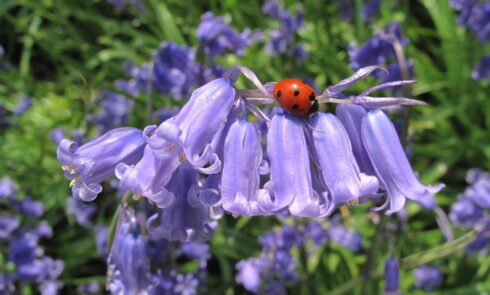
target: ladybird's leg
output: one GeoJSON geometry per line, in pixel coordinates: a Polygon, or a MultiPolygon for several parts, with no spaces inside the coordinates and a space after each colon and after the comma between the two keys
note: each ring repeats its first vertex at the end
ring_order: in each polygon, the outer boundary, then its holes
{"type": "Polygon", "coordinates": [[[414,80],[399,80],[401,81],[397,81],[389,82],[385,83],[374,86],[364,91],[359,95],[362,96],[366,96],[375,91],[387,88],[389,88],[406,85],[410,85],[416,83],[416,81],[414,80]]]}
{"type": "Polygon", "coordinates": [[[381,70],[387,73],[386,69],[378,66],[370,66],[359,69],[356,73],[351,76],[343,80],[338,83],[327,88],[318,98],[331,97],[335,97],[335,94],[339,93],[344,90],[350,87],[361,80],[368,76],[376,70],[381,70]]]}

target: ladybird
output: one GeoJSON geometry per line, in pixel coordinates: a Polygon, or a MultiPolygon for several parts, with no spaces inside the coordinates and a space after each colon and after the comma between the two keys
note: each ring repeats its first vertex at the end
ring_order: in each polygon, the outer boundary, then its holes
{"type": "Polygon", "coordinates": [[[273,89],[273,94],[278,103],[286,110],[296,115],[303,116],[318,111],[319,107],[315,91],[310,85],[298,79],[286,79],[278,82],[273,89]]]}

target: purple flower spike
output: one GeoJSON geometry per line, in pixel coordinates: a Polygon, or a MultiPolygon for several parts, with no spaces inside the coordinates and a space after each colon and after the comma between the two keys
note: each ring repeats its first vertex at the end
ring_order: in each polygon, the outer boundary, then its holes
{"type": "Polygon", "coordinates": [[[396,258],[391,258],[386,261],[385,266],[385,284],[384,295],[400,295],[400,272],[396,258]]]}
{"type": "Polygon", "coordinates": [[[375,177],[361,173],[353,155],[352,150],[348,136],[340,121],[334,115],[318,112],[308,121],[312,127],[312,136],[315,153],[315,158],[321,170],[322,177],[328,189],[331,200],[334,206],[340,205],[364,195],[373,194],[377,192],[379,187],[378,181],[375,177]]]}
{"type": "Polygon", "coordinates": [[[224,164],[222,173],[221,184],[222,203],[225,210],[229,212],[246,216],[261,215],[265,214],[260,207],[258,200],[260,180],[259,169],[262,159],[261,136],[252,123],[242,120],[237,120],[231,127],[226,138],[224,149],[224,164]]]}
{"type": "Polygon", "coordinates": [[[114,294],[145,294],[150,284],[150,262],[147,255],[147,246],[143,238],[139,232],[139,226],[132,210],[130,209],[122,208],[119,224],[108,261],[109,266],[108,271],[108,289],[114,294]]]}
{"type": "Polygon", "coordinates": [[[284,111],[280,107],[276,107],[276,113],[272,119],[267,138],[267,149],[270,162],[270,181],[269,185],[272,191],[273,196],[273,200],[264,201],[263,207],[267,210],[274,211],[288,207],[292,215],[304,217],[317,217],[326,214],[329,206],[324,202],[329,202],[326,196],[321,196],[313,190],[310,163],[310,158],[302,123],[298,117],[284,111]]]}
{"type": "Polygon", "coordinates": [[[146,225],[149,232],[153,239],[163,238],[174,241],[188,242],[189,241],[204,241],[209,239],[214,231],[215,223],[210,221],[208,217],[208,210],[202,205],[198,199],[198,192],[197,173],[193,170],[180,167],[175,173],[167,186],[168,191],[174,195],[175,201],[170,207],[164,209],[160,209],[158,213],[149,218],[146,225]],[[155,226],[154,225],[158,221],[159,225],[155,226]]]}
{"type": "Polygon", "coordinates": [[[352,147],[353,153],[358,164],[360,168],[360,171],[368,175],[376,175],[374,168],[372,165],[365,147],[362,141],[361,128],[362,120],[367,112],[365,108],[361,106],[353,105],[337,105],[336,112],[337,116],[342,123],[349,137],[352,147]]]}
{"type": "Polygon", "coordinates": [[[472,78],[476,80],[485,80],[490,81],[490,54],[486,54],[488,55],[483,56],[479,62],[474,68],[473,72],[472,73],[472,78]]]}
{"type": "Polygon", "coordinates": [[[425,198],[433,198],[433,195],[444,187],[443,183],[435,187],[422,185],[417,179],[412,169],[397,135],[395,128],[387,116],[381,110],[372,110],[367,113],[362,122],[361,133],[365,147],[379,179],[383,184],[387,192],[387,202],[381,208],[385,207],[389,204],[390,208],[386,213],[391,214],[402,209],[407,198],[417,201],[421,201],[425,198]]]}
{"type": "Polygon", "coordinates": [[[102,190],[100,183],[107,178],[114,175],[114,171],[117,164],[121,163],[132,164],[140,159],[143,151],[144,141],[141,130],[134,128],[117,128],[79,147],[76,143],[66,139],[62,140],[57,150],[57,156],[65,173],[65,177],[71,181],[72,195],[84,201],[93,201],[102,190]]]}

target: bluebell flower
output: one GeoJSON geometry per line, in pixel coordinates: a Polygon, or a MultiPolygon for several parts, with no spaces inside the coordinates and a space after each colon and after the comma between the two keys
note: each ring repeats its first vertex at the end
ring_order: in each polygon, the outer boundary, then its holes
{"type": "Polygon", "coordinates": [[[457,16],[457,20],[460,25],[467,25],[468,21],[477,2],[476,0],[449,0],[449,5],[450,3],[451,7],[458,11],[459,11],[459,15],[457,16]]]}
{"type": "Polygon", "coordinates": [[[243,260],[236,264],[236,268],[238,272],[235,279],[237,283],[243,285],[246,290],[254,293],[258,293],[262,283],[261,276],[262,271],[263,273],[264,266],[262,261],[258,258],[247,258],[249,259],[243,260]]]}
{"type": "Polygon", "coordinates": [[[361,173],[354,156],[352,150],[348,135],[341,123],[333,114],[326,114],[319,112],[309,118],[309,123],[312,128],[312,136],[313,146],[316,162],[320,169],[320,173],[329,195],[329,199],[333,206],[338,206],[365,195],[373,195],[378,191],[379,187],[378,181],[376,177],[361,173]]]}
{"type": "Polygon", "coordinates": [[[71,197],[67,199],[67,212],[74,217],[77,223],[85,227],[91,227],[92,223],[91,219],[97,211],[97,206],[91,203],[87,203],[78,198],[71,197]]]}
{"type": "Polygon", "coordinates": [[[52,129],[49,134],[50,134],[50,138],[53,143],[57,145],[65,138],[65,132],[63,127],[59,127],[59,128],[52,129]]]}
{"type": "Polygon", "coordinates": [[[472,78],[476,80],[485,80],[490,81],[490,54],[486,54],[488,55],[483,56],[479,62],[474,68],[472,74],[472,78]]]}
{"type": "Polygon", "coordinates": [[[44,206],[42,202],[36,201],[31,198],[32,197],[27,196],[20,200],[12,200],[11,205],[23,214],[33,217],[39,217],[43,214],[44,210],[44,206]]]}
{"type": "Polygon", "coordinates": [[[23,96],[19,103],[17,105],[15,109],[14,113],[16,116],[20,116],[32,106],[32,98],[31,98],[27,96],[23,96]]]}
{"type": "Polygon", "coordinates": [[[351,68],[355,70],[368,66],[375,65],[386,65],[388,62],[396,57],[393,45],[396,41],[397,42],[404,46],[408,44],[408,40],[401,32],[400,24],[395,23],[389,23],[383,31],[379,31],[375,36],[367,41],[362,47],[358,47],[353,43],[349,44],[348,51],[351,68]]]}
{"type": "Polygon", "coordinates": [[[201,22],[196,33],[203,51],[206,56],[211,60],[219,55],[221,56],[228,52],[231,52],[238,55],[242,55],[245,49],[255,42],[260,36],[258,31],[253,32],[247,28],[241,33],[230,27],[228,22],[222,16],[214,16],[212,12],[206,12],[201,17],[201,22]]]}
{"type": "Polygon", "coordinates": [[[259,194],[260,178],[259,170],[262,159],[262,155],[261,136],[253,124],[244,120],[239,120],[232,124],[228,133],[224,144],[223,163],[223,168],[221,180],[221,186],[222,204],[224,209],[229,212],[246,216],[260,215],[265,213],[260,206],[259,194]]]}
{"type": "Polygon", "coordinates": [[[438,284],[442,282],[443,276],[441,272],[438,268],[426,265],[422,265],[413,271],[416,280],[415,287],[427,291],[432,291],[438,284]]]}
{"type": "Polygon", "coordinates": [[[3,240],[10,239],[12,235],[13,232],[18,228],[20,224],[20,220],[17,217],[13,216],[2,216],[4,215],[0,216],[0,239],[3,240]]]}
{"type": "Polygon", "coordinates": [[[12,179],[11,179],[7,177],[0,179],[0,199],[11,199],[15,197],[17,195],[18,191],[18,186],[12,180],[12,179]]]}
{"type": "Polygon", "coordinates": [[[112,294],[143,294],[150,286],[151,281],[150,266],[150,262],[147,255],[147,245],[140,232],[136,218],[132,209],[122,207],[118,225],[110,254],[108,260],[108,288],[112,294]]]}
{"type": "Polygon", "coordinates": [[[144,140],[141,131],[135,128],[118,128],[110,131],[79,147],[75,142],[65,139],[61,141],[57,151],[57,156],[65,173],[65,177],[71,181],[72,193],[73,197],[78,198],[84,201],[93,201],[102,190],[100,183],[107,178],[114,175],[114,170],[117,164],[121,163],[132,164],[139,160],[141,157],[144,145],[144,140]]]}
{"type": "Polygon", "coordinates": [[[162,209],[158,209],[157,213],[148,219],[147,224],[147,230],[152,238],[164,238],[173,241],[175,240],[184,242],[193,241],[204,241],[209,239],[214,231],[216,224],[209,219],[208,209],[201,204],[198,198],[198,192],[197,173],[193,170],[180,167],[174,174],[167,186],[167,193],[173,200],[170,206],[162,209]]]}
{"type": "Polygon", "coordinates": [[[362,8],[362,16],[365,22],[371,22],[371,21],[379,12],[381,1],[379,0],[369,0],[362,8]]]}
{"type": "Polygon", "coordinates": [[[398,262],[396,258],[390,258],[386,261],[385,266],[385,282],[384,295],[397,295],[401,294],[400,291],[400,271],[398,266],[398,262]]]}
{"type": "Polygon", "coordinates": [[[36,229],[35,230],[35,234],[39,237],[52,237],[53,233],[53,232],[52,228],[46,220],[42,220],[38,225],[36,229]]]}
{"type": "Polygon", "coordinates": [[[155,54],[152,72],[153,78],[153,83],[156,89],[165,95],[169,95],[176,99],[180,99],[187,96],[190,92],[197,79],[195,70],[196,70],[195,62],[194,58],[195,54],[194,49],[171,42],[163,42],[160,46],[159,50],[155,54]]]}
{"type": "Polygon", "coordinates": [[[319,247],[323,245],[328,238],[328,232],[327,230],[323,228],[322,224],[319,222],[313,221],[308,223],[306,228],[305,230],[313,242],[315,246],[319,247]]]}
{"type": "Polygon", "coordinates": [[[353,7],[354,9],[354,0],[339,0],[338,2],[337,0],[338,10],[338,15],[341,20],[345,22],[351,22],[354,14],[353,7]]]}
{"type": "Polygon", "coordinates": [[[130,113],[133,107],[133,101],[129,100],[124,96],[113,92],[108,91],[104,91],[100,93],[101,99],[99,106],[100,106],[100,111],[95,114],[95,120],[99,134],[105,133],[112,129],[123,126],[127,123],[130,113]]]}
{"type": "Polygon", "coordinates": [[[96,248],[99,255],[103,257],[107,257],[108,256],[110,251],[109,246],[109,231],[107,226],[103,225],[98,225],[94,227],[95,236],[96,248]]]}
{"type": "Polygon", "coordinates": [[[173,289],[174,293],[180,295],[193,295],[197,294],[197,290],[199,283],[199,282],[192,273],[188,273],[184,275],[182,274],[177,275],[175,285],[173,289]]]}
{"type": "Polygon", "coordinates": [[[189,101],[176,116],[169,119],[158,126],[148,126],[144,132],[148,144],[141,160],[135,165],[130,166],[122,164],[117,167],[116,175],[121,181],[121,185],[132,193],[145,196],[162,208],[169,206],[173,201],[171,194],[166,193],[165,185],[169,182],[173,174],[181,163],[190,168],[191,167],[202,173],[211,174],[218,172],[221,167],[221,162],[209,144],[221,125],[227,118],[235,101],[235,90],[227,79],[221,78],[210,82],[194,91],[189,101]]]}
{"type": "Polygon", "coordinates": [[[399,211],[404,205],[406,198],[422,202],[427,198],[433,198],[434,194],[441,190],[445,186],[441,184],[435,187],[422,185],[416,177],[409,163],[394,127],[388,117],[381,110],[372,110],[367,113],[362,122],[361,131],[363,141],[370,159],[374,167],[379,180],[382,182],[387,194],[388,199],[383,207],[390,206],[387,214],[399,211]]]}
{"type": "Polygon", "coordinates": [[[280,21],[280,26],[278,29],[274,29],[269,32],[270,39],[266,42],[265,48],[268,53],[273,55],[278,54],[285,53],[291,50],[290,54],[293,55],[300,53],[300,57],[303,58],[306,52],[300,45],[297,45],[292,48],[289,46],[293,39],[295,33],[303,24],[303,15],[301,11],[297,11],[296,15],[292,16],[287,10],[280,6],[277,0],[267,0],[262,7],[262,11],[267,15],[274,19],[280,21]]]}
{"type": "Polygon", "coordinates": [[[486,2],[482,2],[472,9],[469,17],[467,22],[467,26],[474,32],[481,43],[486,43],[490,41],[490,3],[486,2]]]}
{"type": "Polygon", "coordinates": [[[36,257],[38,246],[38,236],[30,232],[26,232],[15,238],[10,242],[8,259],[17,265],[26,264],[32,262],[36,257]]]}
{"type": "Polygon", "coordinates": [[[211,257],[210,248],[208,244],[200,242],[189,242],[187,243],[183,243],[180,248],[180,251],[186,256],[192,259],[198,260],[200,262],[204,262],[205,263],[200,263],[202,267],[206,265],[205,264],[211,257]]]}
{"type": "Polygon", "coordinates": [[[451,205],[449,217],[452,222],[457,226],[462,226],[470,228],[474,226],[483,215],[483,210],[479,207],[473,202],[465,196],[459,196],[458,201],[451,205]]]}
{"type": "Polygon", "coordinates": [[[362,236],[358,233],[351,229],[345,227],[340,224],[336,218],[332,222],[330,227],[326,230],[327,238],[343,247],[352,251],[359,251],[362,247],[362,236]]]}
{"type": "Polygon", "coordinates": [[[153,86],[152,72],[150,64],[144,64],[140,66],[135,66],[131,65],[126,69],[131,79],[127,81],[125,80],[116,80],[114,83],[119,90],[127,92],[134,96],[138,96],[140,92],[145,92],[148,88],[153,86]]]}

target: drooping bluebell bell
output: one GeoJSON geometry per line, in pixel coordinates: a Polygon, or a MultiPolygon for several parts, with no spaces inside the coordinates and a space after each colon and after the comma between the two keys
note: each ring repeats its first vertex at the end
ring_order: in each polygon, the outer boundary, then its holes
{"type": "Polygon", "coordinates": [[[236,268],[238,272],[236,278],[235,278],[237,283],[243,285],[246,290],[254,293],[258,293],[262,283],[261,274],[264,268],[262,260],[258,258],[253,257],[243,260],[236,264],[236,268]]]}
{"type": "Polygon", "coordinates": [[[414,276],[416,281],[415,286],[417,288],[422,289],[426,291],[432,291],[436,286],[442,282],[443,276],[441,272],[438,268],[426,265],[422,265],[413,271],[414,276]]]}
{"type": "Polygon", "coordinates": [[[20,220],[17,217],[13,216],[4,215],[0,216],[0,239],[2,240],[9,239],[12,235],[13,232],[18,228],[20,224],[20,220]]]}
{"type": "Polygon", "coordinates": [[[18,116],[22,115],[25,112],[32,106],[33,102],[32,103],[32,98],[28,96],[23,96],[22,98],[17,105],[14,112],[15,115],[18,116]]]}
{"type": "Polygon", "coordinates": [[[490,54],[487,54],[480,59],[479,63],[475,66],[473,71],[472,74],[472,78],[476,80],[485,80],[490,81],[490,54]]]}
{"type": "Polygon", "coordinates": [[[490,3],[486,2],[482,2],[477,4],[477,6],[473,7],[469,16],[467,20],[467,25],[475,34],[481,43],[486,43],[490,41],[490,3]]]}
{"type": "Polygon", "coordinates": [[[384,274],[385,282],[384,295],[400,295],[400,272],[397,259],[395,258],[389,258],[385,263],[385,276],[384,274]]]}
{"type": "Polygon", "coordinates": [[[18,188],[17,184],[10,178],[7,177],[0,179],[0,199],[10,199],[14,198],[17,194],[18,192],[18,188]]]}
{"type": "Polygon", "coordinates": [[[102,91],[100,95],[101,100],[99,104],[101,110],[95,114],[95,120],[99,134],[105,133],[112,129],[123,126],[127,123],[129,115],[133,107],[133,101],[129,100],[124,96],[110,91],[102,91]]]}
{"type": "Polygon", "coordinates": [[[302,11],[297,11],[295,16],[292,15],[275,0],[267,0],[262,7],[262,11],[267,15],[274,19],[278,20],[280,23],[280,28],[271,30],[268,32],[269,38],[265,46],[266,51],[270,54],[274,55],[289,52],[290,55],[296,56],[300,53],[299,57],[301,58],[306,56],[306,50],[303,48],[299,49],[302,45],[298,45],[291,47],[290,45],[294,37],[295,32],[303,25],[303,16],[302,11]]]}
{"type": "Polygon", "coordinates": [[[118,128],[108,132],[79,147],[75,142],[65,139],[61,141],[57,151],[57,156],[65,173],[65,177],[71,181],[72,193],[73,197],[79,198],[84,201],[93,201],[102,190],[100,183],[107,178],[114,175],[115,166],[120,163],[133,164],[141,158],[144,145],[144,140],[141,131],[135,128],[118,128]]]}
{"type": "Polygon", "coordinates": [[[263,197],[262,206],[271,212],[278,211],[287,208],[294,216],[311,217],[315,217],[326,215],[330,207],[330,200],[326,192],[317,192],[313,187],[313,182],[311,174],[310,157],[305,133],[304,133],[302,121],[296,116],[285,111],[281,108],[277,107],[276,112],[271,121],[267,137],[267,148],[268,158],[270,162],[270,181],[265,187],[270,192],[271,196],[267,197],[263,197]]]}
{"type": "Polygon", "coordinates": [[[95,238],[96,248],[100,256],[105,257],[103,258],[108,257],[110,251],[109,246],[109,230],[107,226],[103,225],[98,225],[94,227],[95,238]]]}
{"type": "Polygon", "coordinates": [[[116,80],[114,83],[119,90],[127,92],[132,95],[135,96],[139,95],[141,92],[145,92],[148,88],[148,87],[152,87],[153,80],[152,77],[151,64],[144,64],[140,66],[135,66],[131,64],[130,66],[126,67],[128,74],[131,78],[130,80],[116,80]]]}
{"type": "Polygon", "coordinates": [[[223,163],[223,168],[221,180],[221,191],[222,205],[225,210],[229,212],[246,216],[260,215],[265,213],[259,203],[259,195],[260,177],[259,170],[262,159],[262,154],[261,137],[258,131],[253,124],[244,120],[238,120],[232,124],[228,133],[224,144],[223,163]]]}
{"type": "Polygon", "coordinates": [[[242,33],[237,32],[235,29],[231,28],[225,18],[220,16],[214,16],[212,12],[206,12],[201,17],[201,22],[197,30],[196,34],[205,55],[211,60],[219,55],[221,56],[228,52],[231,52],[238,55],[242,55],[245,49],[255,42],[260,37],[260,33],[257,31],[253,32],[249,29],[245,29],[242,33]]]}
{"type": "Polygon", "coordinates": [[[341,205],[362,196],[375,194],[379,188],[377,177],[361,173],[354,157],[348,136],[340,121],[332,114],[326,114],[319,112],[308,119],[312,129],[312,135],[313,147],[316,161],[321,171],[321,176],[328,191],[330,201],[336,206],[341,205]]]}
{"type": "Polygon", "coordinates": [[[362,8],[362,16],[365,22],[371,22],[371,21],[379,12],[381,1],[379,0],[369,0],[362,8]]]}
{"type": "Polygon", "coordinates": [[[152,238],[164,238],[173,241],[181,241],[185,242],[192,241],[203,241],[208,240],[214,231],[216,224],[209,219],[208,209],[201,204],[198,198],[198,192],[197,173],[193,170],[182,167],[180,167],[174,174],[167,186],[167,190],[166,194],[173,200],[169,206],[162,209],[158,209],[157,213],[148,219],[147,224],[147,230],[152,238]]]}
{"type": "Polygon", "coordinates": [[[125,294],[145,294],[149,288],[151,283],[150,262],[147,255],[147,244],[140,232],[140,225],[138,222],[133,210],[122,205],[118,226],[113,241],[111,252],[108,258],[108,288],[112,294],[124,295],[125,294]]]}
{"type": "Polygon", "coordinates": [[[330,227],[326,231],[326,233],[328,240],[332,241],[337,244],[343,247],[352,251],[359,251],[362,247],[362,237],[359,233],[340,224],[339,220],[334,218],[331,223],[330,227]]]}
{"type": "Polygon", "coordinates": [[[449,0],[449,3],[453,9],[459,11],[459,15],[457,16],[457,20],[459,24],[459,25],[463,25],[466,26],[474,8],[477,2],[476,0],[449,0]]]}
{"type": "Polygon", "coordinates": [[[194,49],[171,42],[163,42],[155,55],[152,67],[153,83],[156,89],[165,95],[169,95],[176,99],[180,99],[187,96],[196,82],[197,77],[196,75],[195,54],[194,49]]]}
{"type": "Polygon", "coordinates": [[[390,206],[387,214],[399,211],[404,205],[406,198],[427,203],[424,199],[430,198],[444,187],[443,183],[434,187],[422,185],[416,177],[405,154],[395,129],[388,117],[381,110],[372,110],[367,112],[362,122],[361,133],[364,145],[378,177],[387,193],[387,202],[382,207],[390,206]]]}
{"type": "Polygon", "coordinates": [[[190,273],[186,273],[188,274],[181,274],[177,275],[175,285],[173,289],[173,292],[178,295],[193,295],[197,294],[197,289],[199,285],[198,279],[196,278],[194,274],[190,273]]]}
{"type": "Polygon", "coordinates": [[[147,144],[143,157],[136,165],[129,166],[121,163],[117,168],[116,175],[121,181],[121,185],[131,193],[145,196],[162,208],[169,206],[173,201],[171,194],[166,193],[165,185],[169,182],[176,169],[182,164],[193,168],[202,173],[211,174],[218,172],[221,166],[221,162],[210,146],[210,142],[222,123],[226,120],[235,101],[235,90],[227,79],[221,78],[212,81],[194,91],[189,101],[177,115],[157,126],[152,125],[147,127],[144,132],[147,144]]]}
{"type": "Polygon", "coordinates": [[[72,197],[67,199],[67,213],[73,216],[78,224],[88,228],[92,225],[92,218],[97,211],[97,206],[91,203],[87,203],[78,198],[72,197]]]}
{"type": "Polygon", "coordinates": [[[42,202],[36,201],[31,198],[32,197],[27,196],[19,200],[15,199],[11,201],[11,205],[14,209],[19,211],[19,212],[28,216],[35,217],[39,217],[43,214],[44,210],[44,206],[42,202]]]}

